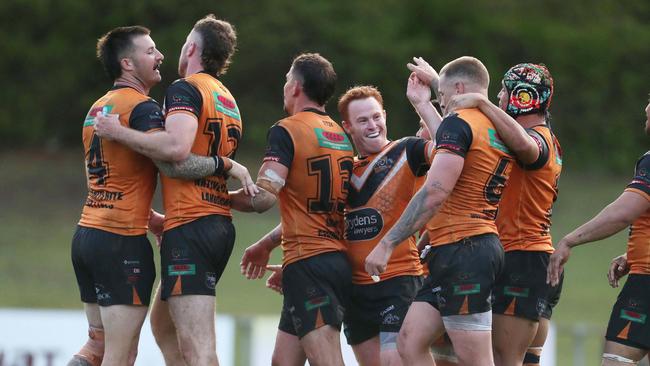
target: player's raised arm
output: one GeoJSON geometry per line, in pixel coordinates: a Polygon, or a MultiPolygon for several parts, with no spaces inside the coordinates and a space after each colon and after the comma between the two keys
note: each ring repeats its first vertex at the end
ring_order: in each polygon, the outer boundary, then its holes
{"type": "Polygon", "coordinates": [[[438,128],[442,122],[442,118],[431,102],[431,89],[428,84],[427,84],[417,77],[417,75],[414,71],[408,78],[406,95],[415,110],[423,121],[424,121],[430,136],[435,136],[438,128]]]}

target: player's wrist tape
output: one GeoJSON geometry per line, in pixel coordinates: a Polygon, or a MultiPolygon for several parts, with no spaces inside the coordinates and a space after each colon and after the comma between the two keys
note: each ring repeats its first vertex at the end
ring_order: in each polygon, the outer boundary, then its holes
{"type": "Polygon", "coordinates": [[[218,156],[212,156],[213,159],[215,164],[215,169],[212,175],[216,176],[219,175],[223,174],[224,170],[224,161],[222,157],[218,156]]]}

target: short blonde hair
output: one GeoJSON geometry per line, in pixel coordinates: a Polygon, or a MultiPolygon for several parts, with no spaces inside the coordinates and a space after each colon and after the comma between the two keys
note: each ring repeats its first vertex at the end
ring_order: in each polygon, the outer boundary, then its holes
{"type": "Polygon", "coordinates": [[[489,74],[487,69],[481,61],[474,57],[468,56],[462,56],[446,64],[440,71],[440,75],[452,79],[458,78],[466,82],[474,83],[483,88],[487,89],[489,85],[489,74]]]}

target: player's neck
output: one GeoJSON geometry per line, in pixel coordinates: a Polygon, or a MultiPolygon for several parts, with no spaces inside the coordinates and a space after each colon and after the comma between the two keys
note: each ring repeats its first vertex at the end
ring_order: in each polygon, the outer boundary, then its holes
{"type": "Polygon", "coordinates": [[[145,95],[149,95],[150,87],[146,86],[144,82],[136,76],[131,74],[124,74],[118,78],[114,82],[114,86],[125,86],[130,87],[145,95]]]}
{"type": "Polygon", "coordinates": [[[310,100],[306,98],[298,98],[300,99],[296,100],[294,104],[292,109],[294,114],[307,110],[314,110],[319,111],[323,113],[326,113],[325,108],[324,106],[310,100]]]}
{"type": "Polygon", "coordinates": [[[199,61],[195,58],[189,58],[185,74],[183,77],[187,77],[194,74],[204,71],[204,67],[202,65],[199,58],[199,61]]]}
{"type": "Polygon", "coordinates": [[[517,121],[522,127],[527,128],[531,128],[535,126],[542,125],[546,124],[545,118],[543,115],[537,114],[528,114],[530,115],[525,115],[517,117],[516,119],[517,121]]]}

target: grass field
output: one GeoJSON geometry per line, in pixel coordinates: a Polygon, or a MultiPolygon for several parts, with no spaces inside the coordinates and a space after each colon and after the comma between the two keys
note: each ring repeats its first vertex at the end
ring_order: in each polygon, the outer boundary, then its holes
{"type": "MultiPolygon", "coordinates": [[[[85,191],[81,152],[58,152],[54,153],[21,151],[0,154],[0,193],[2,197],[0,208],[0,307],[67,308],[81,308],[75,279],[70,260],[70,242],[85,196],[85,191]]],[[[618,290],[608,287],[605,275],[610,259],[625,251],[625,233],[620,233],[612,238],[574,250],[567,269],[562,298],[553,318],[560,328],[560,365],[571,365],[573,349],[571,327],[577,324],[589,324],[589,336],[587,365],[598,364],[603,333],[618,290]]],[[[240,275],[238,266],[243,250],[279,222],[277,212],[266,214],[236,214],[234,220],[237,230],[236,246],[229,264],[218,286],[218,312],[240,315],[259,314],[278,314],[281,304],[280,296],[264,288],[263,281],[248,281],[240,275]]],[[[554,210],[553,233],[556,240],[595,214],[621,192],[630,177],[593,175],[568,170],[561,179],[559,199],[554,210]]],[[[279,262],[279,251],[274,259],[279,262]]],[[[251,172],[257,168],[251,165],[251,172]]]]}

